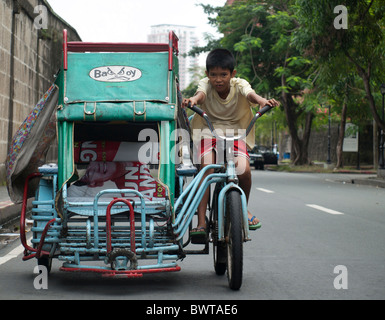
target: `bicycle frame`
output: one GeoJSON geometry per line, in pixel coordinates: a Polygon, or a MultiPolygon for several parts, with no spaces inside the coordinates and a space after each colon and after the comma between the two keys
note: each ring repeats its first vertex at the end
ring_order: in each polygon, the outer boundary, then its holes
{"type": "MultiPolygon", "coordinates": [[[[209,174],[204,180],[203,177],[208,170],[213,169],[223,170],[226,166],[219,164],[211,164],[202,169],[183,192],[176,202],[175,206],[176,208],[183,207],[177,212],[177,216],[172,226],[176,235],[176,240],[181,240],[189,227],[197,209],[207,188],[213,183],[226,182],[236,177],[234,162],[228,162],[224,173],[215,173],[209,174]],[[186,198],[185,202],[181,201],[186,198]]],[[[236,189],[241,193],[245,240],[250,240],[249,238],[247,210],[247,204],[246,197],[243,191],[235,182],[231,181],[222,190],[219,195],[218,220],[220,226],[219,231],[219,238],[224,239],[225,195],[231,189],[236,189]]]]}

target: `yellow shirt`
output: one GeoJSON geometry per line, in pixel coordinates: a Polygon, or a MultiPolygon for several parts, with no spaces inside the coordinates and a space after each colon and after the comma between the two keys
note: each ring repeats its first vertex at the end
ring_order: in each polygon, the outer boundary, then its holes
{"type": "MultiPolygon", "coordinates": [[[[242,132],[237,133],[237,129],[246,129],[253,117],[252,109],[250,108],[256,106],[247,101],[247,96],[250,92],[254,92],[250,85],[246,80],[239,78],[231,78],[230,83],[230,91],[226,99],[222,99],[211,85],[208,78],[204,78],[199,82],[197,92],[203,92],[206,97],[205,101],[200,107],[208,116],[213,124],[214,128],[221,134],[225,134],[227,129],[233,129],[235,135],[241,134],[242,132]]],[[[206,121],[200,116],[195,114],[191,122],[191,127],[193,130],[193,140],[197,142],[204,138],[211,138],[212,136],[208,128],[206,121]]],[[[252,148],[255,144],[255,130],[253,128],[247,137],[246,142],[249,148],[252,148]]]]}

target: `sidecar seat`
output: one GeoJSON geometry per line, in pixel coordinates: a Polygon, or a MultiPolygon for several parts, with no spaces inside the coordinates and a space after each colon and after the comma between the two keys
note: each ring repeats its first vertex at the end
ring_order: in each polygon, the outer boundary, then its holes
{"type": "MultiPolygon", "coordinates": [[[[107,189],[132,189],[140,192],[146,200],[154,201],[165,200],[166,196],[166,188],[156,180],[155,175],[147,164],[140,161],[140,154],[145,146],[145,142],[98,141],[79,141],[74,143],[74,160],[78,167],[80,179],[67,188],[67,199],[69,203],[89,202],[93,202],[95,196],[101,191],[107,189]]],[[[118,197],[139,201],[139,197],[135,194],[131,193],[121,194],[109,193],[100,197],[101,200],[108,202],[118,197]]],[[[158,150],[153,150],[155,157],[158,150]]]]}

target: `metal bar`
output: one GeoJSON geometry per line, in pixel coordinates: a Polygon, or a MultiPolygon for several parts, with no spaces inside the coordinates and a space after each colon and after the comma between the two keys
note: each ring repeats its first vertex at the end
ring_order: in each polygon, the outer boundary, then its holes
{"type": "Polygon", "coordinates": [[[111,209],[114,204],[118,202],[122,202],[124,203],[129,207],[130,211],[129,217],[130,221],[130,236],[131,250],[134,254],[135,252],[135,215],[132,204],[131,204],[129,200],[121,198],[118,198],[111,201],[107,208],[106,215],[106,226],[107,248],[107,253],[108,253],[112,251],[111,237],[111,209]]]}
{"type": "MultiPolygon", "coordinates": [[[[221,168],[224,166],[220,165],[216,165],[212,164],[214,165],[209,165],[203,168],[198,174],[191,182],[184,191],[178,198],[176,202],[174,207],[177,208],[181,205],[184,198],[188,195],[188,197],[184,205],[183,204],[184,207],[187,201],[188,204],[191,200],[191,198],[195,195],[196,189],[197,189],[202,178],[206,171],[210,169],[221,168]]],[[[172,225],[172,227],[176,227],[180,222],[182,218],[183,214],[177,217],[172,225]]]]}
{"type": "Polygon", "coordinates": [[[169,34],[169,39],[168,50],[169,56],[168,65],[169,71],[172,71],[173,69],[173,55],[175,49],[176,54],[177,56],[179,52],[178,47],[178,38],[173,31],[170,31],[169,34]]]}
{"type": "Polygon", "coordinates": [[[64,266],[60,268],[61,271],[74,272],[91,272],[100,273],[104,276],[117,276],[138,277],[142,277],[144,273],[149,273],[172,272],[176,272],[181,270],[180,266],[175,265],[171,265],[167,267],[144,269],[131,270],[117,271],[118,270],[105,269],[94,267],[92,268],[74,267],[69,266],[67,267],[64,266]]]}
{"type": "Polygon", "coordinates": [[[220,172],[216,174],[211,174],[206,177],[203,181],[197,192],[191,192],[194,196],[194,201],[192,205],[188,204],[190,203],[184,205],[180,213],[184,217],[183,221],[175,231],[174,229],[174,233],[178,235],[177,240],[181,239],[186,231],[189,225],[202,198],[204,193],[210,184],[218,182],[223,181],[224,177],[220,172]],[[188,211],[184,212],[185,205],[187,210],[188,211]]]}
{"type": "Polygon", "coordinates": [[[65,28],[63,31],[63,69],[66,70],[68,69],[68,46],[67,31],[65,28]]]}
{"type": "Polygon", "coordinates": [[[31,251],[34,252],[37,250],[27,245],[25,227],[26,212],[27,208],[28,192],[28,188],[29,180],[33,178],[40,177],[43,175],[40,173],[31,173],[26,179],[24,185],[23,198],[21,214],[20,219],[20,239],[22,244],[27,251],[31,251]]]}
{"type": "Polygon", "coordinates": [[[168,52],[169,48],[168,44],[164,43],[114,43],[102,42],[98,43],[92,42],[81,42],[76,41],[72,42],[68,42],[68,51],[73,52],[144,52],[168,52]]]}

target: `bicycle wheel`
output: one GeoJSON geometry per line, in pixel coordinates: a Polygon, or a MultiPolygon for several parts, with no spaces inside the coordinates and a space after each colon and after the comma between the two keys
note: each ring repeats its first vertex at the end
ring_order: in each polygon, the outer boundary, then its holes
{"type": "Polygon", "coordinates": [[[226,244],[224,241],[219,241],[218,238],[218,195],[220,191],[223,187],[223,183],[217,183],[215,187],[213,195],[213,199],[211,209],[211,213],[210,218],[211,216],[212,235],[213,245],[213,250],[214,268],[217,275],[224,275],[226,271],[226,261],[227,257],[226,244]]]}
{"type": "Polygon", "coordinates": [[[242,284],[243,262],[243,258],[242,215],[241,194],[236,190],[230,190],[226,196],[226,214],[225,235],[227,243],[227,272],[229,287],[233,290],[239,290],[242,284]]]}

